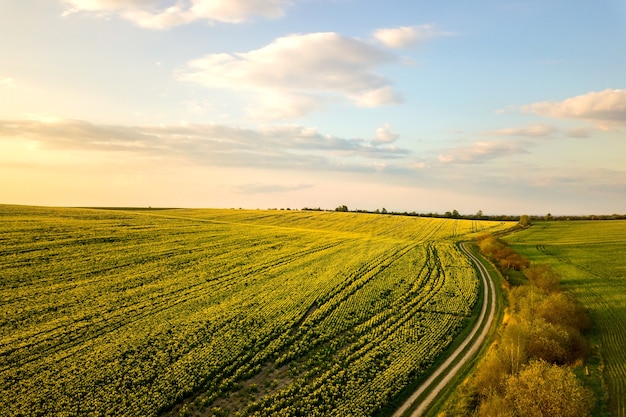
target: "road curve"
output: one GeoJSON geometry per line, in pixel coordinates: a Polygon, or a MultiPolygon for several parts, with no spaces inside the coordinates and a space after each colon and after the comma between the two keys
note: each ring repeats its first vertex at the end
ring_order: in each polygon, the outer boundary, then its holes
{"type": "Polygon", "coordinates": [[[440,365],[430,376],[396,411],[392,417],[402,417],[415,402],[420,398],[420,404],[409,416],[418,417],[423,415],[437,395],[452,379],[459,371],[478,350],[485,339],[495,315],[496,296],[493,278],[489,274],[487,270],[477,257],[466,248],[466,241],[458,245],[462,251],[469,257],[476,267],[482,281],[484,299],[479,317],[467,338],[455,349],[445,362],[440,365]],[[457,361],[460,354],[464,355],[457,361]]]}

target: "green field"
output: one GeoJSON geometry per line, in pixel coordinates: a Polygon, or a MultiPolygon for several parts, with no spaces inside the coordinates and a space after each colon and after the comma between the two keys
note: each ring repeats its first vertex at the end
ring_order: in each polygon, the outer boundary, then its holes
{"type": "Polygon", "coordinates": [[[610,221],[540,222],[525,230],[508,236],[506,240],[517,251],[528,257],[530,260],[549,264],[562,274],[562,285],[567,289],[573,291],[582,304],[588,309],[596,327],[600,352],[603,362],[605,379],[608,387],[610,412],[615,416],[626,416],[626,221],[614,220],[610,221]]]}
{"type": "Polygon", "coordinates": [[[338,415],[375,415],[411,382],[424,373],[467,322],[478,296],[478,282],[474,269],[453,243],[485,231],[499,231],[513,226],[509,223],[331,212],[239,210],[105,210],[0,206],[0,408],[5,416],[32,415],[238,415],[338,415]]]}

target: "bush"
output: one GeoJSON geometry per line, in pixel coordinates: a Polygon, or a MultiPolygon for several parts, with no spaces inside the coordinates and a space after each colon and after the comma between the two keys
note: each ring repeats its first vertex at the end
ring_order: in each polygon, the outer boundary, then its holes
{"type": "Polygon", "coordinates": [[[570,357],[570,338],[568,333],[562,327],[549,323],[542,319],[535,319],[530,327],[529,341],[527,350],[529,357],[543,360],[550,363],[564,364],[568,362],[570,357]]]}
{"type": "Polygon", "coordinates": [[[548,293],[558,292],[560,288],[560,275],[549,266],[544,264],[528,267],[524,272],[524,274],[532,284],[545,291],[548,293]]]}
{"type": "Polygon", "coordinates": [[[478,241],[481,252],[499,266],[503,273],[510,273],[510,269],[522,270],[529,282],[509,290],[509,319],[501,331],[499,341],[483,360],[474,375],[473,384],[480,401],[475,411],[476,416],[559,416],[564,417],[589,415],[594,403],[591,391],[581,385],[569,367],[556,365],[572,364],[586,356],[590,349],[582,333],[590,328],[590,321],[585,311],[569,294],[560,292],[560,276],[548,265],[530,266],[527,259],[517,254],[505,244],[491,235],[478,241]]]}
{"type": "Polygon", "coordinates": [[[505,379],[510,371],[510,367],[501,351],[497,349],[495,349],[488,352],[486,356],[481,363],[480,367],[477,368],[474,378],[474,385],[478,394],[482,397],[490,397],[496,394],[503,394],[503,383],[505,379]]]}
{"type": "Polygon", "coordinates": [[[524,257],[515,252],[502,241],[493,236],[489,235],[478,240],[478,244],[480,251],[492,260],[497,263],[501,270],[510,269],[520,271],[529,266],[530,262],[524,257]]]}
{"type": "Polygon", "coordinates": [[[593,406],[593,397],[590,390],[582,386],[575,376],[571,369],[549,364],[544,361],[533,361],[528,365],[517,375],[510,376],[506,382],[505,397],[511,405],[516,415],[522,417],[556,416],[565,417],[581,417],[589,415],[593,406]]]}
{"type": "Polygon", "coordinates": [[[481,403],[476,413],[477,417],[517,417],[510,403],[500,395],[493,395],[481,402],[481,403]]]}
{"type": "Polygon", "coordinates": [[[583,332],[590,329],[590,321],[586,313],[580,305],[570,296],[564,293],[555,293],[546,297],[537,308],[537,315],[543,318],[550,323],[556,324],[564,327],[568,327],[583,332]]]}

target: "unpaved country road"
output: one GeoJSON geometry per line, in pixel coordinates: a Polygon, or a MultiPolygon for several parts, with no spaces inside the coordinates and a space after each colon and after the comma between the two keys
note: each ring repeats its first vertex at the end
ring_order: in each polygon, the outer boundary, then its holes
{"type": "Polygon", "coordinates": [[[476,266],[482,281],[484,299],[481,311],[478,319],[471,332],[463,342],[454,351],[447,360],[436,369],[433,373],[405,402],[393,415],[393,417],[402,417],[413,404],[419,399],[420,403],[410,416],[415,417],[421,416],[428,408],[437,395],[452,379],[466,362],[477,352],[487,335],[495,314],[496,295],[493,279],[478,258],[466,248],[466,242],[460,244],[460,248],[472,261],[476,266]],[[457,360],[460,354],[464,354],[461,359],[457,360]]]}

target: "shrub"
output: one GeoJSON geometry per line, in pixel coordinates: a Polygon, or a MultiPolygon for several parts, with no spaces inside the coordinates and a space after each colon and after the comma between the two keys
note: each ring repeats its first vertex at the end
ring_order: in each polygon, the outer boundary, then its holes
{"type": "Polygon", "coordinates": [[[505,397],[510,403],[516,415],[522,417],[556,416],[565,417],[581,417],[589,415],[593,406],[593,396],[589,389],[582,386],[575,376],[571,369],[549,364],[544,361],[532,361],[517,375],[510,376],[506,382],[505,397]]]}
{"type": "Polygon", "coordinates": [[[549,266],[544,264],[534,265],[528,268],[524,271],[524,275],[528,278],[531,283],[541,289],[549,293],[553,293],[559,291],[560,281],[560,275],[553,269],[549,266]]]}

